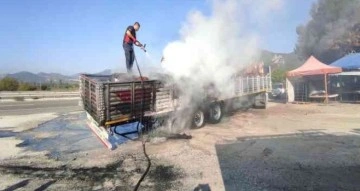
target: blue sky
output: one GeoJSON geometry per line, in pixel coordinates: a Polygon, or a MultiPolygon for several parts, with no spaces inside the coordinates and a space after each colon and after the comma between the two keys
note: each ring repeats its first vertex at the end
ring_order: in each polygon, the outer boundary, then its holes
{"type": "MultiPolygon", "coordinates": [[[[123,33],[126,27],[136,21],[141,22],[141,28],[137,35],[139,40],[146,44],[152,60],[160,61],[162,50],[169,42],[179,39],[179,31],[189,12],[193,10],[200,10],[206,15],[211,14],[211,3],[207,0],[139,0],[129,1],[107,0],[78,0],[74,1],[66,0],[0,0],[0,73],[12,73],[20,71],[43,72],[57,72],[67,74],[72,74],[82,72],[97,72],[105,69],[124,68],[124,58],[122,46],[123,33]]],[[[309,11],[314,0],[301,1],[295,0],[286,0],[282,11],[271,13],[276,16],[264,27],[259,27],[255,24],[248,25],[254,27],[252,30],[258,33],[261,37],[260,42],[262,48],[276,52],[289,52],[293,51],[297,36],[295,30],[298,25],[306,22],[309,18],[309,11]]],[[[139,60],[144,60],[144,54],[138,50],[139,60]]]]}

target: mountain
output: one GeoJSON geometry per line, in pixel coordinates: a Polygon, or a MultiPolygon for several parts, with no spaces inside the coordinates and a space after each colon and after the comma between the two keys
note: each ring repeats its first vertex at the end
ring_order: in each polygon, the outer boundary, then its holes
{"type": "MultiPolygon", "coordinates": [[[[35,74],[30,72],[24,71],[20,72],[19,72],[11,74],[0,74],[0,80],[4,77],[9,77],[17,79],[18,81],[32,83],[51,83],[49,82],[55,83],[59,83],[60,81],[64,83],[74,82],[78,81],[80,73],[72,75],[65,75],[57,73],[46,73],[42,72],[35,74]]],[[[111,75],[113,70],[107,69],[100,72],[94,74],[101,75],[111,75]]]]}
{"type": "Polygon", "coordinates": [[[32,73],[30,72],[22,71],[24,72],[20,72],[12,74],[7,74],[6,77],[9,77],[14,78],[22,82],[37,83],[42,83],[46,82],[46,78],[32,73]]]}
{"type": "Polygon", "coordinates": [[[286,70],[286,71],[294,69],[302,65],[303,63],[304,62],[300,60],[295,53],[276,53],[265,50],[263,50],[262,49],[260,59],[265,63],[263,64],[268,65],[272,66],[273,69],[279,69],[286,70]]]}
{"type": "Polygon", "coordinates": [[[64,82],[67,81],[76,79],[78,79],[71,76],[68,76],[57,73],[45,73],[41,72],[37,74],[39,76],[46,79],[47,82],[51,82],[49,81],[55,82],[59,82],[60,80],[64,82]]]}
{"type": "Polygon", "coordinates": [[[24,72],[20,72],[11,74],[4,75],[7,77],[9,77],[17,79],[18,81],[32,83],[50,83],[50,82],[54,83],[65,82],[65,83],[69,82],[73,82],[79,79],[76,77],[68,76],[57,73],[47,73],[41,72],[37,74],[31,73],[32,72],[22,71],[24,72]]]}
{"type": "Polygon", "coordinates": [[[100,72],[94,74],[96,75],[111,75],[112,74],[112,70],[111,69],[107,69],[100,72]]]}
{"type": "MultiPolygon", "coordinates": [[[[106,69],[102,71],[97,73],[91,73],[94,75],[110,75],[112,74],[112,70],[110,69],[106,69]]],[[[88,73],[84,72],[82,73],[78,73],[68,76],[74,79],[79,79],[79,76],[82,74],[90,74],[88,73]]]]}
{"type": "Polygon", "coordinates": [[[79,79],[80,74],[81,74],[83,73],[79,73],[75,74],[69,76],[74,79],[79,79]]]}

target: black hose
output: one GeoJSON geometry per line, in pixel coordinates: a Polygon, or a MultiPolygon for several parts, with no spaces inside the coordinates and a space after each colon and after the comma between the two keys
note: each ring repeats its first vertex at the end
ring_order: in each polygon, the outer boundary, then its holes
{"type": "Polygon", "coordinates": [[[137,183],[134,189],[134,191],[137,191],[141,183],[144,179],[148,173],[150,169],[151,165],[151,161],[148,155],[147,154],[146,150],[145,141],[142,141],[143,152],[145,156],[147,159],[148,164],[146,169],[145,171],[137,183]]]}
{"type": "MultiPolygon", "coordinates": [[[[145,171],[141,177],[138,181],[134,189],[134,191],[137,191],[140,186],[141,183],[144,179],[148,173],[150,169],[151,165],[151,161],[148,155],[147,156],[145,141],[143,137],[142,132],[140,135],[142,140],[142,144],[143,152],[146,158],[148,163],[147,167],[145,171]]],[[[144,86],[144,82],[137,60],[135,55],[134,61],[135,59],[136,64],[140,77],[142,89],[141,109],[140,121],[139,122],[137,125],[137,129],[139,133],[139,125],[142,124],[144,115],[144,102],[143,100],[145,96],[144,95],[145,90],[144,86]]]]}

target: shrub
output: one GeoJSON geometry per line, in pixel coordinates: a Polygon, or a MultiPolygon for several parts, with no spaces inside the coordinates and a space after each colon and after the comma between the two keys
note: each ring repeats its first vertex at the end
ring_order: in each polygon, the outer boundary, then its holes
{"type": "Polygon", "coordinates": [[[47,85],[41,85],[41,90],[50,90],[50,87],[47,85]]]}
{"type": "Polygon", "coordinates": [[[274,83],[279,82],[284,82],[284,81],[286,78],[286,71],[281,69],[279,69],[272,72],[272,80],[274,83]]]}
{"type": "Polygon", "coordinates": [[[6,77],[1,80],[0,81],[0,91],[15,91],[17,90],[19,86],[19,82],[15,79],[10,77],[6,77]]]}
{"type": "Polygon", "coordinates": [[[28,83],[21,83],[19,86],[18,90],[21,91],[32,91],[36,90],[36,86],[32,85],[28,83]]]}

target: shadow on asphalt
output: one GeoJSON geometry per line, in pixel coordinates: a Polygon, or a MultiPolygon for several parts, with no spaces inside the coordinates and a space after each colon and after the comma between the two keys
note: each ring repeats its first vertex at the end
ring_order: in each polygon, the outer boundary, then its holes
{"type": "Polygon", "coordinates": [[[355,133],[360,134],[360,129],[353,129],[351,132],[355,133]]]}
{"type": "Polygon", "coordinates": [[[310,132],[306,131],[299,132],[301,133],[292,134],[265,136],[241,137],[233,143],[216,145],[216,150],[226,191],[257,190],[327,190],[358,190],[360,187],[360,136],[356,135],[336,136],[317,131],[310,132]]]}
{"type": "Polygon", "coordinates": [[[194,191],[211,191],[211,189],[209,185],[210,184],[200,184],[196,187],[195,187],[194,191]]]}
{"type": "Polygon", "coordinates": [[[278,103],[283,103],[283,104],[287,103],[287,100],[285,99],[270,99],[269,102],[278,103]]]}

